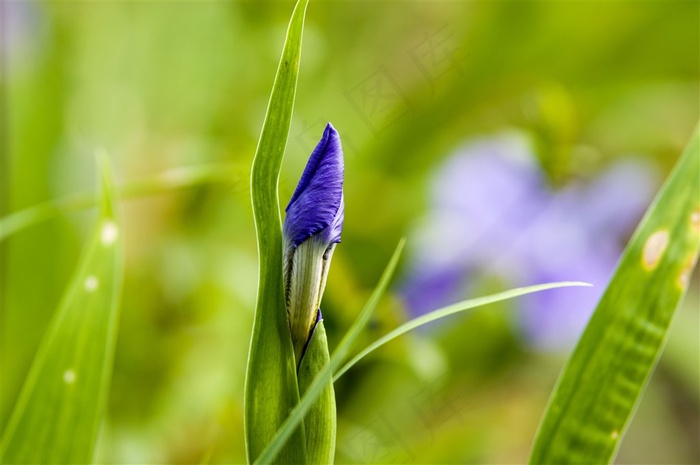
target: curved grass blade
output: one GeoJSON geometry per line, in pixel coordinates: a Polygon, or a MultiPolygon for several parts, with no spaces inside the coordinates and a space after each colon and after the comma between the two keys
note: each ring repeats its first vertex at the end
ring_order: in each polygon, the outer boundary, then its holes
{"type": "Polygon", "coordinates": [[[101,168],[103,195],[99,223],[83,253],[76,272],[70,283],[37,353],[7,427],[0,446],[1,463],[87,463],[91,461],[108,394],[118,322],[118,305],[123,274],[121,230],[115,213],[111,173],[104,159],[101,168]]]}
{"type": "MultiPolygon", "coordinates": [[[[281,222],[278,195],[278,180],[291,122],[300,60],[302,36],[307,0],[300,0],[295,7],[287,30],[286,39],[270,98],[251,173],[251,196],[257,235],[259,267],[257,300],[248,361],[245,390],[245,432],[247,460],[252,463],[270,442],[290,411],[299,401],[296,367],[284,301],[281,222]]],[[[296,428],[296,436],[277,457],[279,463],[306,463],[306,458],[303,428],[296,428]]]]}
{"type": "MultiPolygon", "coordinates": [[[[304,417],[307,457],[307,464],[327,465],[333,463],[335,451],[336,433],[336,408],[334,387],[332,382],[328,381],[318,397],[304,417]]],[[[319,320],[316,325],[303,357],[298,373],[300,394],[303,396],[317,375],[330,363],[330,359],[327,338],[323,320],[319,320]]]]}
{"type": "Polygon", "coordinates": [[[384,294],[393,275],[406,242],[402,239],[398,245],[373,292],[356,320],[341,341],[331,357],[329,364],[322,369],[308,387],[299,404],[293,409],[272,440],[255,462],[255,464],[264,464],[272,462],[278,455],[294,431],[298,426],[327,386],[331,381],[332,373],[338,369],[362,331],[369,321],[381,298],[384,294]]]}
{"type": "Polygon", "coordinates": [[[627,246],[614,275],[556,385],[539,428],[530,459],[531,464],[554,463],[608,463],[612,461],[646,384],[660,356],[674,312],[686,291],[692,270],[697,260],[700,241],[700,135],[697,128],[691,142],[627,246]]]}
{"type": "MultiPolygon", "coordinates": [[[[144,179],[128,181],[116,189],[119,198],[135,198],[163,193],[211,182],[230,182],[238,173],[235,165],[218,163],[214,164],[169,169],[158,174],[144,179]]],[[[0,218],[0,242],[28,227],[59,216],[66,212],[91,208],[100,202],[99,196],[93,193],[76,193],[53,200],[35,205],[0,218]]]]}
{"type": "Polygon", "coordinates": [[[363,358],[375,350],[394,339],[412,330],[445,317],[474,308],[510,299],[520,296],[555,288],[575,286],[591,286],[587,283],[577,282],[558,282],[513,289],[487,296],[467,300],[453,304],[431,312],[411,320],[401,325],[388,333],[364,349],[342,367],[334,376],[333,381],[339,379],[342,375],[363,358]]]}

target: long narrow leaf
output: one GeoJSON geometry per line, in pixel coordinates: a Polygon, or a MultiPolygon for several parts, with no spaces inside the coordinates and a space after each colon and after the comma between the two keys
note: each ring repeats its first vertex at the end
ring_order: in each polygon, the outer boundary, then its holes
{"type": "MultiPolygon", "coordinates": [[[[229,163],[220,163],[197,166],[185,167],[170,169],[144,179],[128,181],[116,188],[119,198],[135,198],[173,191],[205,183],[223,182],[230,183],[232,178],[237,176],[237,167],[229,163]]],[[[59,216],[64,213],[93,207],[100,203],[99,195],[92,193],[76,193],[35,205],[0,218],[0,242],[24,229],[59,216]]]]}
{"type": "Polygon", "coordinates": [[[660,356],[674,312],[687,289],[690,276],[698,257],[700,226],[700,165],[699,134],[697,128],[691,142],[629,243],[613,277],[557,383],[540,426],[529,463],[609,463],[614,457],[645,386],[660,356]]]}
{"type": "Polygon", "coordinates": [[[411,320],[401,325],[388,333],[364,349],[342,367],[334,376],[333,380],[336,381],[348,370],[368,354],[394,339],[412,330],[450,315],[478,307],[514,298],[519,296],[556,288],[574,286],[590,286],[590,284],[579,282],[558,282],[513,289],[495,294],[478,298],[471,299],[456,303],[431,312],[411,320]]]}
{"type": "MultiPolygon", "coordinates": [[[[316,400],[311,406],[309,411],[304,417],[307,456],[307,464],[314,465],[325,465],[333,463],[336,439],[336,410],[335,395],[333,383],[329,380],[316,400]]],[[[303,396],[316,377],[330,362],[327,338],[323,320],[319,320],[317,324],[302,359],[298,374],[300,394],[303,396]]]]}
{"type": "MultiPolygon", "coordinates": [[[[282,242],[278,192],[278,180],[291,122],[300,60],[302,36],[307,0],[300,0],[296,5],[289,23],[285,42],[253,164],[251,176],[251,196],[258,243],[259,268],[257,301],[249,353],[245,392],[245,433],[248,462],[255,460],[269,443],[291,410],[299,401],[295,359],[286,315],[282,275],[282,242]]],[[[280,463],[304,463],[306,459],[303,428],[296,428],[296,437],[277,457],[280,463]]]]}
{"type": "Polygon", "coordinates": [[[381,277],[379,282],[356,320],[341,341],[331,357],[330,362],[316,377],[307,389],[299,404],[294,408],[269,445],[255,462],[257,464],[264,464],[272,462],[278,455],[292,434],[331,380],[333,372],[338,369],[371,317],[381,298],[384,294],[393,275],[404,247],[406,241],[402,238],[381,277]]]}
{"type": "Polygon", "coordinates": [[[115,213],[111,174],[107,165],[104,161],[102,167],[103,198],[99,224],[85,250],[74,275],[42,342],[21,392],[2,440],[0,456],[2,463],[87,463],[91,461],[108,394],[118,322],[118,304],[123,275],[121,229],[115,213]]]}

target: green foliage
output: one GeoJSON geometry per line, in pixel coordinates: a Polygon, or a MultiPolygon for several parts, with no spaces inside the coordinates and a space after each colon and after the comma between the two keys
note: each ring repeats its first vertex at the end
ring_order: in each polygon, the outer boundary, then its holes
{"type": "Polygon", "coordinates": [[[307,388],[300,402],[291,412],[269,445],[258,458],[255,463],[260,464],[268,463],[275,459],[283,448],[294,431],[302,421],[305,415],[310,411],[316,400],[326,389],[328,383],[332,381],[332,373],[340,367],[340,365],[367,324],[371,316],[385,292],[394,273],[406,241],[402,239],[398,245],[373,292],[355,321],[336,348],[331,357],[329,362],[316,376],[307,388]]]}
{"type": "MultiPolygon", "coordinates": [[[[302,0],[296,5],[290,21],[285,42],[253,164],[251,176],[251,196],[257,235],[259,265],[257,301],[249,354],[245,393],[245,436],[248,461],[252,462],[258,457],[299,399],[295,361],[286,313],[282,277],[282,244],[280,210],[278,196],[278,180],[292,117],[301,50],[302,34],[307,0],[302,0]]],[[[306,457],[303,427],[295,431],[295,438],[282,451],[278,457],[279,463],[305,463],[306,457]]]]}
{"type": "Polygon", "coordinates": [[[304,417],[315,410],[314,401],[320,396],[326,397],[329,393],[327,386],[333,372],[337,372],[336,379],[363,357],[390,340],[422,325],[464,310],[543,290],[567,286],[588,285],[584,283],[554,283],[513,290],[489,296],[458,303],[435,311],[405,323],[368,347],[340,369],[342,363],[366,326],[385,292],[394,273],[406,241],[402,239],[397,247],[372,294],[355,321],[331,356],[330,362],[318,371],[313,381],[309,383],[309,379],[304,379],[304,393],[299,404],[294,409],[271,442],[255,463],[267,463],[274,459],[304,417]]]}
{"type": "MultiPolygon", "coordinates": [[[[248,186],[250,167],[292,3],[268,2],[183,2],[165,7],[158,2],[4,2],[7,21],[3,84],[4,156],[0,162],[0,349],[0,433],[6,433],[29,367],[73,270],[99,194],[93,190],[90,146],[108,147],[121,183],[118,198],[127,200],[128,248],[119,338],[107,420],[94,459],[97,463],[244,463],[245,459],[243,397],[258,268],[248,186]]],[[[473,140],[513,131],[532,142],[546,172],[563,191],[580,182],[590,184],[608,167],[624,160],[636,165],[648,163],[659,178],[667,174],[698,118],[698,2],[597,3],[419,2],[408,8],[392,2],[374,2],[361,11],[351,2],[312,4],[304,40],[304,59],[280,187],[282,199],[290,195],[315,139],[329,119],[342,131],[347,167],[345,243],[336,253],[323,306],[330,347],[343,336],[385,264],[384,254],[402,234],[413,241],[415,228],[432,205],[430,188],[440,167],[473,140]]],[[[339,399],[336,462],[349,463],[405,462],[410,463],[522,463],[541,407],[542,383],[560,369],[558,349],[539,356],[517,332],[521,315],[499,307],[451,319],[448,325],[382,347],[382,356],[343,377],[335,386],[339,399]],[[359,451],[357,439],[405,440],[413,453],[399,457],[404,449],[359,451]],[[427,391],[435,395],[419,416],[407,401],[427,391]],[[396,428],[393,437],[376,421],[378,413],[396,428]],[[441,418],[445,404],[461,417],[441,418]]],[[[620,463],[700,463],[698,437],[686,426],[698,421],[700,355],[697,326],[698,283],[696,278],[672,325],[670,339],[618,454],[620,463]]],[[[389,293],[350,355],[404,322],[403,290],[389,293]]],[[[461,299],[500,289],[502,281],[470,281],[461,299]]],[[[612,238],[609,225],[600,225],[601,244],[612,238]]],[[[585,272],[554,278],[587,280],[585,272]]]]}
{"type": "MultiPolygon", "coordinates": [[[[0,456],[3,463],[89,463],[92,458],[108,395],[119,316],[118,308],[123,275],[121,226],[115,209],[111,173],[105,158],[101,165],[102,188],[101,211],[99,221],[40,346],[2,439],[0,456]]],[[[37,290],[42,284],[37,282],[37,290]]]]}
{"type": "MultiPolygon", "coordinates": [[[[116,191],[120,198],[133,198],[169,192],[206,183],[221,182],[229,183],[238,176],[236,166],[228,163],[185,167],[167,170],[154,176],[139,180],[129,181],[118,187],[116,191]]],[[[79,193],[70,195],[21,210],[0,218],[0,242],[26,228],[59,216],[63,213],[71,211],[76,211],[92,207],[99,203],[99,199],[93,193],[79,193]]]]}
{"type": "Polygon", "coordinates": [[[378,348],[404,334],[412,330],[445,317],[474,308],[498,302],[533,293],[556,288],[574,286],[591,286],[587,283],[569,282],[544,284],[509,290],[492,295],[471,299],[456,303],[440,309],[435,310],[406,322],[371,344],[360,352],[343,366],[334,376],[334,382],[338,379],[353,366],[363,358],[378,348]]]}
{"type": "Polygon", "coordinates": [[[675,310],[687,289],[698,256],[700,225],[700,135],[697,128],[692,139],[676,167],[627,246],[616,271],[576,348],[563,371],[551,398],[540,426],[529,463],[608,463],[612,461],[663,348],[675,310]]]}
{"type": "MultiPolygon", "coordinates": [[[[304,417],[306,441],[307,463],[312,464],[330,464],[334,462],[336,435],[336,411],[335,394],[333,383],[329,381],[324,386],[316,402],[311,405],[310,409],[304,417]]],[[[304,395],[315,378],[330,362],[329,351],[325,327],[322,319],[317,324],[309,341],[298,371],[300,395],[304,395]]]]}

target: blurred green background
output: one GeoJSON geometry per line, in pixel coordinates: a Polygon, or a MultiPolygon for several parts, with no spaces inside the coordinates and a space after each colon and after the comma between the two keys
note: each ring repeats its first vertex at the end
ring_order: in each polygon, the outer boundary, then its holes
{"type": "MultiPolygon", "coordinates": [[[[247,178],[293,3],[285,2],[125,2],[2,2],[2,216],[74,192],[92,192],[96,187],[95,149],[108,150],[120,183],[145,179],[143,195],[123,202],[127,263],[120,327],[108,416],[97,451],[100,463],[197,463],[205,456],[213,463],[243,463],[243,383],[256,289],[256,249],[247,178]],[[191,187],[161,192],[149,180],[165,170],[210,165],[212,175],[191,187]]],[[[343,138],[346,160],[346,217],[342,245],[337,248],[323,306],[332,349],[360,309],[400,236],[408,236],[409,250],[395,288],[364,337],[366,344],[408,317],[401,288],[416,250],[413,231],[431,208],[431,182],[444,162],[470,140],[514,133],[527,140],[552,191],[595,177],[622,156],[652,164],[661,180],[670,170],[700,118],[700,6],[697,2],[647,3],[607,2],[312,2],[308,9],[296,106],[280,184],[281,203],[285,205],[326,122],[331,120],[343,138]]],[[[569,351],[535,348],[518,331],[515,305],[485,308],[391,343],[352,370],[337,385],[339,424],[337,463],[524,463],[548,395],[569,351]]],[[[42,335],[74,267],[95,211],[73,211],[15,234],[2,243],[1,375],[0,426],[4,427],[42,335]]],[[[700,463],[700,356],[697,277],[676,319],[667,347],[621,449],[617,463],[700,463]]],[[[488,281],[479,288],[494,291],[503,283],[488,281]]]]}

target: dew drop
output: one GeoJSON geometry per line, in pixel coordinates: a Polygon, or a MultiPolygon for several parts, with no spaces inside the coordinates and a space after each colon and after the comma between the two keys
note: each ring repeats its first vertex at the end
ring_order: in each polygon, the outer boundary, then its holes
{"type": "Polygon", "coordinates": [[[74,370],[72,369],[68,369],[70,370],[66,370],[63,374],[63,379],[66,384],[73,384],[76,378],[76,374],[74,370]]]}
{"type": "Polygon", "coordinates": [[[117,226],[114,222],[110,221],[106,221],[102,226],[101,231],[101,241],[103,245],[108,246],[114,243],[118,237],[119,233],[117,226]]]}
{"type": "Polygon", "coordinates": [[[700,232],[700,209],[696,209],[691,215],[691,227],[693,231],[697,233],[700,232]]]}
{"type": "Polygon", "coordinates": [[[98,287],[99,285],[99,281],[96,277],[91,275],[87,277],[84,283],[84,288],[87,292],[91,292],[95,291],[98,287]]]}
{"type": "Polygon", "coordinates": [[[669,241],[669,234],[667,230],[659,230],[652,234],[647,240],[644,246],[642,257],[642,264],[646,270],[653,270],[658,264],[664,253],[669,241]]]}
{"type": "Polygon", "coordinates": [[[612,431],[611,436],[612,439],[617,439],[619,436],[619,432],[615,430],[616,431],[612,431]]]}

